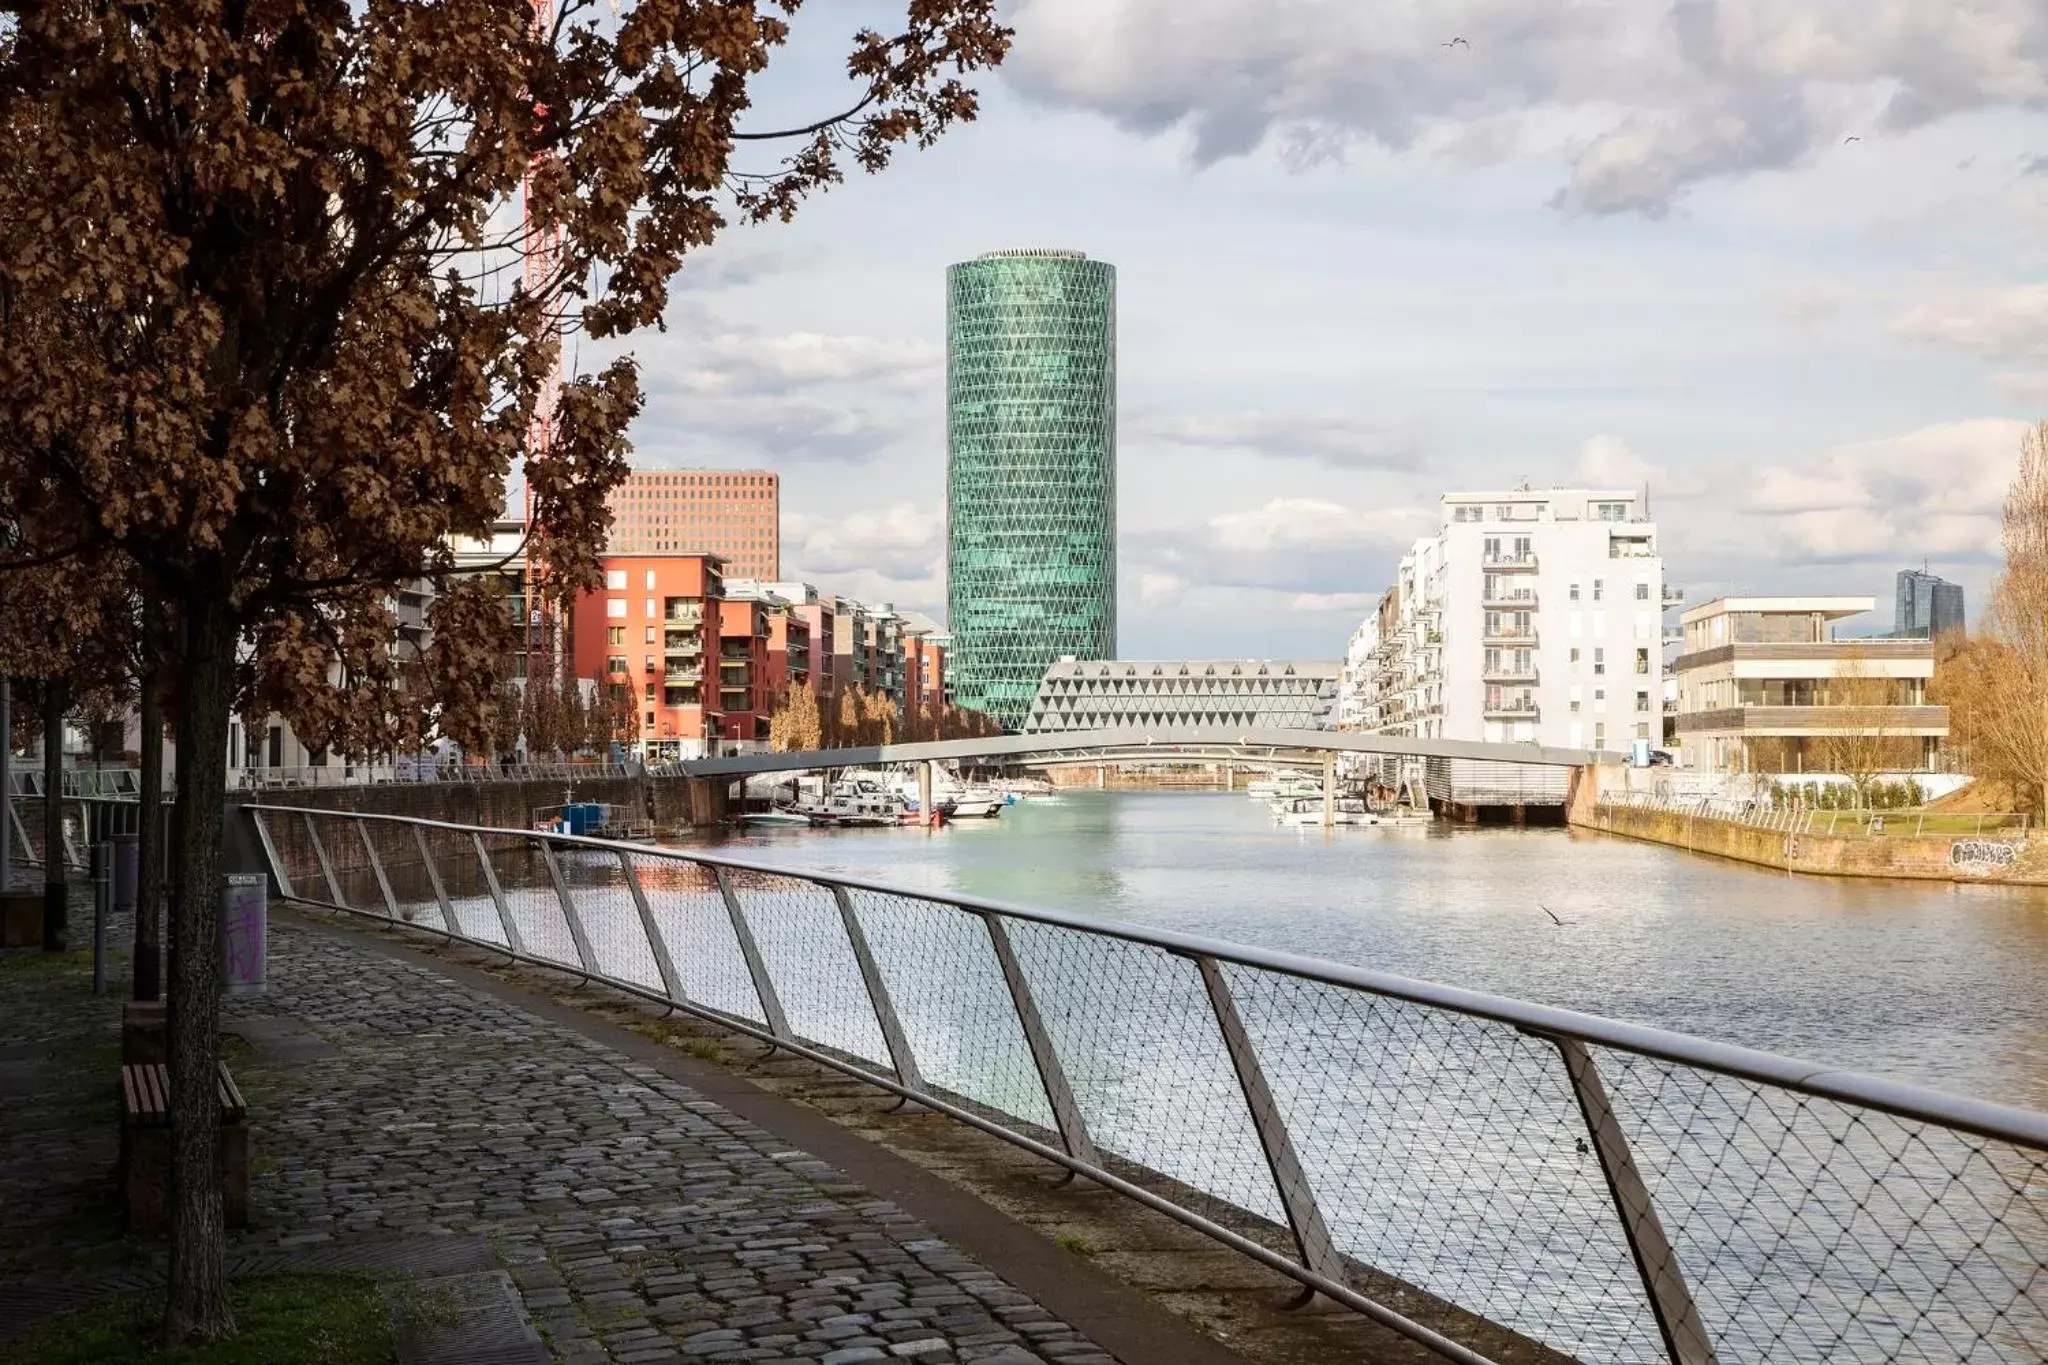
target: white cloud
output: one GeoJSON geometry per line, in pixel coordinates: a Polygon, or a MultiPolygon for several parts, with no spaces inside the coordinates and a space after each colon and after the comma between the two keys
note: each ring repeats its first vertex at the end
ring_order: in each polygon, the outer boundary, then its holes
{"type": "Polygon", "coordinates": [[[1334,468],[1412,468],[1421,463],[1417,436],[1374,421],[1338,414],[1314,413],[1240,412],[1203,417],[1141,419],[1131,424],[1126,434],[1133,440],[1150,440],[1195,447],[1236,450],[1276,458],[1308,458],[1334,468]]]}
{"type": "Polygon", "coordinates": [[[1428,527],[1430,515],[1417,509],[1401,508],[1360,511],[1320,498],[1274,498],[1257,508],[1213,516],[1207,524],[1215,544],[1222,550],[1244,552],[1325,552],[1333,550],[1367,550],[1405,542],[1428,527]]]}
{"type": "Polygon", "coordinates": [[[1340,612],[1358,617],[1372,610],[1381,599],[1378,593],[1364,592],[1360,593],[1301,593],[1293,596],[1288,605],[1291,610],[1302,612],[1340,612]]]}
{"type": "Polygon", "coordinates": [[[1178,574],[1154,571],[1144,571],[1137,576],[1138,600],[1146,606],[1164,606],[1178,602],[1187,592],[1189,585],[1186,579],[1178,574]]]}
{"type": "Polygon", "coordinates": [[[2029,284],[1962,295],[1909,310],[1896,321],[1895,330],[1905,338],[1943,344],[1994,360],[2015,361],[2048,360],[2048,284],[2029,284]]]}
{"type": "Polygon", "coordinates": [[[910,582],[943,581],[945,521],[935,509],[904,503],[883,508],[829,514],[787,512],[782,516],[785,568],[822,584],[846,574],[866,572],[891,580],[910,582]]]}
{"type": "Polygon", "coordinates": [[[1887,439],[1844,446],[1798,465],[1763,468],[1753,486],[1735,502],[1738,511],[1765,519],[1756,526],[1762,554],[1779,562],[1889,560],[1930,555],[1958,559],[1984,559],[1996,554],[2003,497],[2016,464],[2018,445],[2026,423],[1988,419],[1941,424],[1887,439]]]}
{"type": "Polygon", "coordinates": [[[1014,15],[1019,40],[1004,77],[1026,95],[1050,103],[1091,109],[1142,135],[1184,130],[1195,164],[1204,165],[1273,145],[1294,162],[1329,160],[1356,143],[1397,150],[1453,148],[1457,157],[1537,152],[1570,162],[1559,204],[1586,212],[1662,212],[1685,187],[1712,178],[1793,166],[1839,144],[1850,131],[1871,141],[1957,113],[2048,100],[2048,11],[2035,0],[1983,0],[1942,6],[1923,0],[1727,0],[1656,4],[1559,4],[1554,0],[1395,0],[1370,6],[1339,0],[1024,0],[1014,15]]]}
{"type": "Polygon", "coordinates": [[[700,391],[782,392],[823,383],[878,384],[929,384],[941,378],[942,349],[922,341],[800,332],[774,336],[739,330],[719,333],[700,340],[691,349],[695,366],[678,375],[681,382],[700,391]]]}
{"type": "Polygon", "coordinates": [[[2004,372],[1993,376],[1993,387],[2005,401],[2027,405],[2037,405],[2048,410],[2048,369],[2031,372],[2004,372]]]}

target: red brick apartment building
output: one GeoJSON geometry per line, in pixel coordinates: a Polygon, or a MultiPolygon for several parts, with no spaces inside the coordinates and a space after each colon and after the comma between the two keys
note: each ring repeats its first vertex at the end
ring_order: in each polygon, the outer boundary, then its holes
{"type": "Polygon", "coordinates": [[[718,691],[724,567],[719,555],[702,553],[613,553],[604,559],[605,588],[579,595],[573,615],[573,665],[576,676],[597,679],[607,700],[631,697],[641,751],[650,762],[701,756],[713,750],[723,734],[718,691]]]}

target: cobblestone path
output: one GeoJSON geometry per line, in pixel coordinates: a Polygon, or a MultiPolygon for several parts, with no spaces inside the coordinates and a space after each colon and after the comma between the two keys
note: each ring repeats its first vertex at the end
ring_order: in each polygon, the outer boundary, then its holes
{"type": "Polygon", "coordinates": [[[273,918],[268,995],[227,1004],[223,1026],[257,1041],[255,1060],[245,1063],[257,1127],[253,1200],[263,1225],[246,1238],[285,1249],[399,1236],[483,1235],[505,1264],[552,1349],[563,1361],[980,1362],[984,1365],[1106,1365],[1112,1357],[888,1203],[683,1085],[608,1048],[437,974],[273,918]]]}

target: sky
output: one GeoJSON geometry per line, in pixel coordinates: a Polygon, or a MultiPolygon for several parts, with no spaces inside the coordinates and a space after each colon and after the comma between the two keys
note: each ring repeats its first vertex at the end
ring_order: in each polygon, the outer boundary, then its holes
{"type": "MultiPolygon", "coordinates": [[[[1866,629],[1889,630],[1892,574],[1923,563],[1966,586],[1973,617],[1996,568],[1999,506],[2027,424],[2048,417],[2048,5],[2031,0],[1019,0],[1004,9],[1018,36],[1002,70],[984,77],[981,119],[807,205],[794,222],[733,230],[685,265],[664,331],[632,339],[650,401],[633,432],[636,465],[767,466],[783,474],[785,576],[944,617],[944,267],[995,248],[1072,247],[1118,268],[1119,651],[1123,658],[1337,656],[1446,490],[1559,486],[1648,487],[1671,581],[1695,603],[1723,593],[1831,592],[1876,596],[1866,629]]],[[[903,0],[817,0],[759,89],[761,126],[808,121],[848,101],[842,62],[851,30],[901,17],[903,0]]]]}

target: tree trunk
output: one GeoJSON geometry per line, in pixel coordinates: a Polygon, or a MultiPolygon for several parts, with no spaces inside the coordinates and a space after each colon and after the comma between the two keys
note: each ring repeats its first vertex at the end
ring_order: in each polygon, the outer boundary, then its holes
{"type": "Polygon", "coordinates": [[[165,1340],[172,1347],[222,1339],[235,1331],[225,1292],[223,1204],[219,1178],[219,1135],[215,1075],[218,1062],[218,981],[227,743],[236,635],[226,593],[198,591],[180,605],[185,640],[179,682],[176,795],[179,836],[171,853],[170,974],[167,1013],[172,1122],[172,1224],[165,1340]]]}
{"type": "Polygon", "coordinates": [[[161,792],[163,764],[162,667],[163,644],[160,607],[146,595],[142,607],[142,665],[140,671],[139,721],[140,781],[136,919],[133,985],[133,999],[153,1002],[161,997],[161,923],[164,853],[161,792]]]}
{"type": "Polygon", "coordinates": [[[46,952],[64,952],[68,937],[68,887],[63,842],[63,778],[62,755],[63,719],[68,690],[65,679],[47,679],[44,691],[44,867],[43,948],[46,952]]]}

